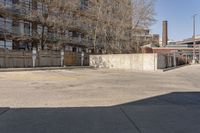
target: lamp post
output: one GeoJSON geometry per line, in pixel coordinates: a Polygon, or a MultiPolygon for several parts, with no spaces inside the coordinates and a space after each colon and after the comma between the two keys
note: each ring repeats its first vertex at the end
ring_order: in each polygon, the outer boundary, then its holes
{"type": "Polygon", "coordinates": [[[196,56],[196,16],[199,14],[194,14],[193,17],[193,58],[192,63],[195,64],[196,62],[196,58],[195,60],[196,56]]]}

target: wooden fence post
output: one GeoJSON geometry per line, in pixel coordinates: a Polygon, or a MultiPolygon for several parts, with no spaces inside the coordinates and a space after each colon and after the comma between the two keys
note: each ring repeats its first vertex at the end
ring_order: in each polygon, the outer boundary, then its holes
{"type": "Polygon", "coordinates": [[[4,66],[6,69],[7,65],[7,55],[8,53],[6,49],[5,48],[4,55],[5,55],[4,58],[4,66]]]}
{"type": "Polygon", "coordinates": [[[23,65],[26,69],[26,62],[25,51],[23,51],[23,65]]]}
{"type": "Polygon", "coordinates": [[[36,67],[36,57],[37,53],[35,48],[33,48],[32,53],[32,57],[33,67],[36,67]]]}
{"type": "Polygon", "coordinates": [[[65,66],[64,65],[64,50],[62,48],[61,53],[61,67],[65,66]]]}

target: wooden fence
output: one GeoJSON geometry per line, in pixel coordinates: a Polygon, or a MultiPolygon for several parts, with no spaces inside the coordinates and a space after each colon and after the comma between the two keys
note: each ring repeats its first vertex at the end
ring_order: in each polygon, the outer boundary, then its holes
{"type": "MultiPolygon", "coordinates": [[[[33,67],[33,56],[32,51],[13,51],[4,50],[0,51],[0,68],[22,68],[33,67]]],[[[61,52],[59,51],[39,51],[41,52],[37,52],[36,57],[35,63],[35,67],[57,67],[61,66],[61,52]]],[[[64,60],[63,65],[68,66],[80,66],[81,64],[81,54],[79,53],[70,53],[66,52],[64,55],[64,60]]],[[[89,55],[84,55],[84,58],[83,65],[89,65],[89,55]]]]}
{"type": "MultiPolygon", "coordinates": [[[[65,51],[64,60],[64,65],[67,66],[81,66],[82,64],[81,65],[81,60],[82,56],[81,53],[66,52],[65,51]]],[[[89,55],[88,54],[84,54],[83,64],[84,66],[88,66],[89,64],[89,55]]]]}
{"type": "Polygon", "coordinates": [[[6,51],[0,51],[0,67],[3,68],[8,68],[23,67],[31,67],[32,65],[32,54],[31,52],[19,51],[10,51],[4,50],[6,51]]]}

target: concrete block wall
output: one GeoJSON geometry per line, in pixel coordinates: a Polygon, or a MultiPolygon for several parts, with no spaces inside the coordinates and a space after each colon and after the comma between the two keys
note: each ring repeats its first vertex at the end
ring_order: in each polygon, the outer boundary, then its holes
{"type": "MultiPolygon", "coordinates": [[[[157,66],[158,64],[157,68],[158,66],[158,69],[161,69],[168,68],[176,66],[176,64],[174,64],[174,57],[171,55],[164,54],[166,55],[162,54],[158,54],[157,58],[158,57],[157,61],[158,60],[157,66]]],[[[176,59],[178,59],[177,57],[176,59]]]]}
{"type": "Polygon", "coordinates": [[[158,61],[158,54],[113,54],[109,55],[90,55],[90,66],[97,68],[122,69],[140,70],[154,71],[158,69],[158,68],[162,68],[165,65],[163,59],[161,58],[160,57],[158,61]],[[158,67],[158,63],[161,62],[163,62],[163,64],[158,67]]]}
{"type": "Polygon", "coordinates": [[[158,60],[157,67],[158,69],[162,69],[167,68],[167,60],[168,60],[166,56],[162,55],[158,55],[160,56],[157,56],[157,62],[158,60]]]}

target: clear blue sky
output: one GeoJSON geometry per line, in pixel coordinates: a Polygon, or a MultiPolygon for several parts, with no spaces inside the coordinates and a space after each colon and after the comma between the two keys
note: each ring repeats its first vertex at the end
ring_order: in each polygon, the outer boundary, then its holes
{"type": "MultiPolygon", "coordinates": [[[[169,39],[176,41],[191,37],[193,32],[192,31],[192,15],[196,13],[200,13],[200,0],[157,0],[156,3],[155,7],[156,9],[156,20],[157,20],[153,26],[152,25],[151,29],[153,33],[160,33],[158,34],[162,35],[162,21],[164,20],[168,20],[169,28],[169,39]]],[[[199,15],[196,20],[196,26],[197,34],[200,34],[200,15],[199,15]]]]}

